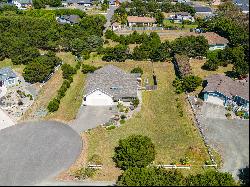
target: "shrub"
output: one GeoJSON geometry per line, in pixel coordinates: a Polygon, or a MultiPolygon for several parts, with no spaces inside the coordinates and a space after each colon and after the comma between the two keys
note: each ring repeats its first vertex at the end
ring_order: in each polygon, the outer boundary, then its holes
{"type": "Polygon", "coordinates": [[[168,171],[162,168],[148,167],[144,168],[130,168],[124,172],[121,176],[119,176],[117,183],[118,186],[183,186],[185,185],[184,181],[185,182],[184,178],[182,174],[176,170],[170,171],[168,171]]]}
{"type": "Polygon", "coordinates": [[[138,98],[137,98],[133,100],[132,99],[132,103],[135,108],[139,105],[139,101],[140,102],[138,98]]]}
{"type": "Polygon", "coordinates": [[[70,79],[68,78],[73,76],[71,75],[74,75],[76,73],[76,69],[68,64],[63,64],[61,68],[62,68],[63,74],[63,78],[66,79],[70,79]]]}
{"type": "Polygon", "coordinates": [[[101,165],[102,164],[102,160],[101,156],[100,156],[96,154],[92,155],[93,156],[89,159],[89,163],[92,163],[97,165],[101,165]]]}
{"type": "Polygon", "coordinates": [[[122,114],[124,115],[121,115],[121,119],[126,119],[127,118],[126,115],[122,114]]]}
{"type": "Polygon", "coordinates": [[[232,118],[230,117],[232,116],[231,113],[227,113],[224,115],[228,118],[232,118]]]}
{"type": "Polygon", "coordinates": [[[119,144],[115,149],[115,154],[113,158],[116,163],[118,167],[124,170],[129,168],[132,167],[139,167],[137,168],[145,167],[151,163],[155,158],[155,147],[151,140],[151,139],[146,136],[138,135],[132,135],[124,139],[119,140],[119,144]]]}
{"type": "Polygon", "coordinates": [[[246,112],[240,110],[236,112],[236,115],[240,117],[243,117],[245,113],[246,112]]]}
{"type": "Polygon", "coordinates": [[[88,178],[94,176],[94,175],[96,171],[96,169],[90,168],[85,168],[83,167],[77,170],[73,173],[73,176],[80,180],[83,180],[88,178]]]}
{"type": "Polygon", "coordinates": [[[57,98],[55,98],[51,101],[50,101],[47,108],[49,112],[54,112],[58,110],[60,102],[57,98]]]}
{"type": "Polygon", "coordinates": [[[94,71],[98,69],[97,67],[85,64],[83,64],[82,67],[82,72],[85,74],[89,73],[93,73],[94,71]]]}
{"type": "Polygon", "coordinates": [[[140,73],[142,75],[143,74],[143,70],[139,67],[137,67],[133,69],[132,68],[131,73],[140,73]]]}
{"type": "Polygon", "coordinates": [[[116,128],[116,126],[114,125],[109,125],[111,126],[107,126],[106,129],[107,130],[111,130],[116,128]]]}
{"type": "Polygon", "coordinates": [[[125,122],[125,119],[121,119],[120,122],[120,124],[125,124],[126,120],[125,122]]]}
{"type": "Polygon", "coordinates": [[[181,158],[180,161],[181,164],[186,165],[190,163],[190,161],[188,157],[184,157],[186,158],[181,158]]]}

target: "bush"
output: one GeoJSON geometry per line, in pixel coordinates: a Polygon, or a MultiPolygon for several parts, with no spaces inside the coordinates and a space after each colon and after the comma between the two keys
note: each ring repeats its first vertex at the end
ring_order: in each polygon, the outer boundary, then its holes
{"type": "Polygon", "coordinates": [[[231,118],[232,114],[231,116],[231,113],[226,113],[225,115],[228,119],[231,118]]]}
{"type": "Polygon", "coordinates": [[[190,161],[188,157],[184,157],[186,158],[182,158],[181,157],[180,162],[182,165],[186,165],[190,163],[190,161]]]}
{"type": "Polygon", "coordinates": [[[177,78],[173,81],[173,85],[176,89],[176,93],[183,93],[185,91],[190,92],[195,91],[200,85],[201,87],[202,81],[202,79],[200,77],[192,75],[188,75],[190,76],[185,76],[185,77],[181,79],[177,78]]]}
{"type": "Polygon", "coordinates": [[[139,101],[140,102],[138,98],[137,98],[133,100],[132,99],[132,103],[135,108],[139,105],[139,101]]]}
{"type": "Polygon", "coordinates": [[[73,173],[73,176],[80,180],[83,180],[88,178],[94,176],[94,175],[96,171],[96,169],[90,168],[85,168],[83,167],[77,170],[73,173]]]}
{"type": "Polygon", "coordinates": [[[120,124],[125,124],[126,120],[125,122],[125,119],[121,119],[120,122],[120,124]]]}
{"type": "Polygon", "coordinates": [[[54,112],[58,110],[60,102],[57,98],[55,98],[51,101],[50,101],[47,108],[49,112],[54,112]]]}
{"type": "Polygon", "coordinates": [[[186,178],[186,185],[189,186],[235,186],[236,184],[231,174],[227,173],[224,173],[213,170],[208,170],[203,174],[199,174],[195,176],[191,175],[186,178]]]}
{"type": "Polygon", "coordinates": [[[243,117],[245,113],[246,112],[240,110],[236,112],[236,115],[240,117],[243,117]]]}
{"type": "Polygon", "coordinates": [[[116,128],[116,126],[114,125],[110,125],[106,127],[106,130],[111,130],[116,128]]]}
{"type": "Polygon", "coordinates": [[[162,168],[148,167],[146,168],[130,168],[124,172],[121,176],[119,176],[117,183],[118,186],[181,186],[185,185],[185,181],[183,176],[180,172],[176,171],[178,170],[168,171],[162,168]]]}
{"type": "Polygon", "coordinates": [[[89,159],[89,163],[96,164],[97,165],[101,165],[102,164],[102,160],[101,156],[100,156],[96,154],[92,155],[93,156],[89,159]]]}
{"type": "Polygon", "coordinates": [[[131,69],[131,73],[140,73],[142,76],[143,72],[143,70],[139,67],[134,68],[132,71],[131,69]]]}
{"type": "Polygon", "coordinates": [[[76,72],[76,69],[68,64],[63,64],[61,68],[62,68],[63,73],[63,77],[64,79],[68,79],[73,76],[76,72]]]}
{"type": "Polygon", "coordinates": [[[127,118],[126,115],[122,114],[124,115],[121,115],[121,119],[126,119],[127,118]]]}
{"type": "Polygon", "coordinates": [[[127,138],[119,141],[119,145],[115,148],[115,154],[113,158],[119,168],[125,170],[132,167],[139,167],[137,168],[145,167],[151,163],[155,158],[155,147],[150,138],[140,135],[132,135],[127,138]]]}
{"type": "Polygon", "coordinates": [[[93,73],[94,71],[98,69],[97,67],[85,64],[83,64],[82,67],[82,72],[85,74],[89,73],[93,73]]]}

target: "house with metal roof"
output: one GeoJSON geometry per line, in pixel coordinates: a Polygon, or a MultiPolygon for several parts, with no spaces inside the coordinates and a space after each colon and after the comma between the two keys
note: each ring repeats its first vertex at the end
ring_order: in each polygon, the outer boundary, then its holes
{"type": "Polygon", "coordinates": [[[204,97],[204,101],[218,105],[226,106],[229,105],[239,106],[243,108],[247,111],[249,112],[249,77],[246,82],[242,82],[236,81],[224,75],[219,74],[215,74],[209,76],[205,78],[205,86],[202,92],[204,97]]]}
{"type": "Polygon", "coordinates": [[[18,84],[18,81],[19,79],[15,72],[9,67],[4,67],[6,68],[1,68],[0,71],[0,87],[4,87],[2,86],[8,87],[18,84]]]}
{"type": "Polygon", "coordinates": [[[136,26],[152,26],[156,23],[156,19],[155,18],[147,17],[132,16],[128,16],[127,18],[128,24],[129,27],[136,26]]]}
{"type": "Polygon", "coordinates": [[[138,85],[137,80],[137,75],[135,74],[128,73],[115,66],[111,65],[107,65],[102,68],[97,70],[93,73],[88,74],[86,82],[84,99],[83,104],[86,105],[99,106],[103,106],[114,105],[116,101],[121,101],[128,102],[136,98],[137,98],[137,89],[138,85]]]}
{"type": "Polygon", "coordinates": [[[196,15],[204,15],[204,16],[208,15],[213,14],[213,12],[211,8],[206,6],[194,6],[195,12],[196,10],[196,15]]]}

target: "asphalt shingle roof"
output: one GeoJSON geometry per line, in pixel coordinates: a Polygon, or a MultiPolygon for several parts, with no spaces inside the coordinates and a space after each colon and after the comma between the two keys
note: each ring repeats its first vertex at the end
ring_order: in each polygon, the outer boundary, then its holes
{"type": "Polygon", "coordinates": [[[0,69],[0,81],[3,81],[8,79],[9,78],[16,78],[17,76],[11,68],[7,67],[0,69]]]}
{"type": "Polygon", "coordinates": [[[234,95],[235,96],[239,96],[249,101],[249,82],[244,83],[238,82],[240,81],[235,81],[229,77],[219,74],[214,74],[216,75],[211,75],[205,78],[206,82],[207,80],[207,86],[204,88],[203,92],[212,92],[216,91],[221,93],[225,95],[227,97],[232,99],[234,95]]]}
{"type": "Polygon", "coordinates": [[[95,90],[99,90],[113,97],[115,98],[113,99],[130,98],[137,97],[137,75],[133,74],[127,73],[124,71],[115,66],[111,65],[107,65],[102,68],[95,71],[94,73],[88,74],[86,84],[85,90],[85,94],[88,95],[95,91],[95,90]]]}
{"type": "Polygon", "coordinates": [[[193,8],[195,9],[195,11],[199,13],[213,12],[211,11],[213,10],[209,7],[201,6],[197,6],[193,8]]]}

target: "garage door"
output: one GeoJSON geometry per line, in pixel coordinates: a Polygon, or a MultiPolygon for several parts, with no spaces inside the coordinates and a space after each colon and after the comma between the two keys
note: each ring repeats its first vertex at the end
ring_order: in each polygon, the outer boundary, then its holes
{"type": "Polygon", "coordinates": [[[224,103],[224,99],[220,97],[211,95],[208,95],[208,97],[206,101],[210,103],[212,103],[218,105],[222,105],[223,107],[224,103]]]}
{"type": "Polygon", "coordinates": [[[99,91],[96,91],[87,96],[86,99],[85,103],[86,105],[95,106],[103,106],[114,105],[114,103],[112,97],[98,90],[99,91]]]}

